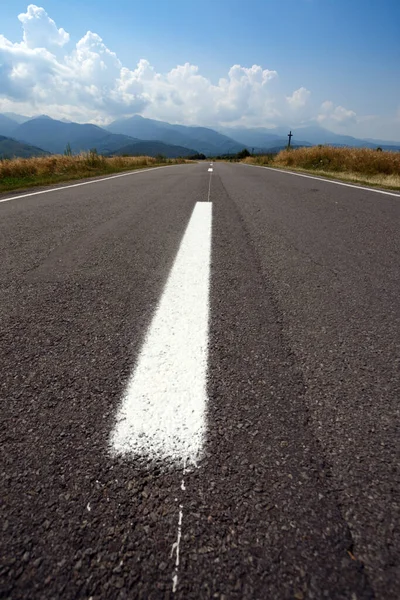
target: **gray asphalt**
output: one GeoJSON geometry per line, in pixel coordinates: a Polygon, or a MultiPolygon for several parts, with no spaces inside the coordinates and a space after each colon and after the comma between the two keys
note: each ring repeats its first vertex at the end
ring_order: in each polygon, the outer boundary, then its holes
{"type": "Polygon", "coordinates": [[[12,599],[82,598],[105,599],[207,598],[397,600],[400,594],[399,442],[400,352],[400,198],[238,164],[214,163],[210,196],[213,206],[207,441],[203,461],[186,475],[186,490],[180,490],[181,472],[158,462],[110,457],[108,442],[123,389],[138,355],[195,203],[208,200],[209,163],[176,166],[0,203],[0,323],[1,469],[0,597],[12,599]],[[169,555],[176,539],[178,517],[176,497],[184,505],[178,588],[172,593],[174,559],[169,555]]]}

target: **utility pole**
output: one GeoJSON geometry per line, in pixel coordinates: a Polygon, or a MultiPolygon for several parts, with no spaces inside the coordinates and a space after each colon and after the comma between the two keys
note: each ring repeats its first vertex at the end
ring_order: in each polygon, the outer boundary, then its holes
{"type": "Polygon", "coordinates": [[[289,140],[288,143],[288,148],[292,147],[291,146],[291,139],[293,136],[292,132],[291,131],[290,129],[290,133],[288,135],[289,140]]]}

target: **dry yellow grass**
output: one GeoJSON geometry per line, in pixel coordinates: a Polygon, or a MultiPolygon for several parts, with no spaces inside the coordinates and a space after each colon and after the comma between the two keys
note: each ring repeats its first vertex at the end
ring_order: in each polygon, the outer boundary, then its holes
{"type": "Polygon", "coordinates": [[[0,191],[4,191],[23,187],[27,187],[49,183],[119,172],[138,168],[149,167],[159,164],[174,164],[185,163],[184,159],[158,159],[146,156],[134,157],[127,157],[119,156],[106,158],[93,152],[89,152],[74,156],[53,155],[46,157],[38,157],[24,159],[20,158],[9,160],[0,160],[0,191]]]}
{"type": "Polygon", "coordinates": [[[368,175],[400,175],[400,152],[386,152],[363,148],[338,148],[329,146],[315,147],[281,151],[275,158],[275,164],[289,167],[293,166],[306,169],[323,170],[331,172],[340,171],[358,173],[368,175]]]}
{"type": "Polygon", "coordinates": [[[377,186],[400,189],[400,152],[386,152],[362,148],[339,148],[328,146],[316,146],[309,148],[301,148],[293,150],[283,150],[279,154],[253,157],[246,158],[244,162],[251,164],[267,165],[311,172],[317,175],[339,178],[345,180],[377,186]]]}

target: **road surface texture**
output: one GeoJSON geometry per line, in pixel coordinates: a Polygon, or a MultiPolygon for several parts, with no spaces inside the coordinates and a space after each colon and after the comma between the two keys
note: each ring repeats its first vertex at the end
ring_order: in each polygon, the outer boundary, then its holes
{"type": "Polygon", "coordinates": [[[399,464],[400,330],[400,197],[248,166],[209,162],[147,171],[90,184],[0,202],[0,324],[1,468],[0,598],[15,599],[234,599],[397,600],[400,596],[399,464]],[[206,427],[201,458],[196,465],[182,465],[162,456],[113,453],[110,443],[121,401],[141,351],[195,207],[209,199],[213,207],[209,300],[206,427]]]}

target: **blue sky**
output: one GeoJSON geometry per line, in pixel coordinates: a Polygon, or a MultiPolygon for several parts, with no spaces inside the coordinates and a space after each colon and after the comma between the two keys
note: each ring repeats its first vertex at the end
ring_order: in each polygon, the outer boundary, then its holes
{"type": "MultiPolygon", "coordinates": [[[[138,111],[155,118],[192,123],[195,119],[201,124],[266,125],[316,122],[333,130],[368,137],[400,138],[400,0],[247,0],[217,0],[208,3],[183,0],[113,0],[84,0],[44,0],[36,2],[55,23],[69,34],[69,41],[48,49],[63,62],[62,52],[72,56],[76,45],[89,30],[101,37],[104,46],[116,54],[121,65],[134,73],[139,59],[145,59],[152,67],[152,81],[146,76],[132,75],[132,81],[111,98],[106,98],[102,106],[90,106],[90,98],[86,99],[88,120],[100,121],[138,111]],[[220,78],[230,80],[229,73],[233,64],[248,69],[256,64],[262,70],[258,73],[244,71],[233,73],[233,83],[219,87],[220,78]],[[167,77],[178,66],[186,63],[198,67],[197,75],[209,82],[209,87],[192,71],[167,77]],[[201,106],[202,98],[215,108],[201,106]],[[263,71],[277,74],[261,76],[263,71]],[[293,97],[295,90],[305,90],[293,97]]],[[[18,14],[27,12],[28,3],[14,0],[0,5],[0,34],[14,44],[21,41],[22,29],[18,14]]],[[[84,71],[103,92],[111,87],[111,79],[98,81],[95,76],[98,69],[84,71]]],[[[0,109],[9,108],[16,99],[13,90],[4,95],[0,86],[0,109]]],[[[21,103],[20,84],[18,106],[37,109],[40,103],[31,93],[21,103]]],[[[82,102],[82,93],[71,99],[61,111],[67,116],[75,114],[74,101],[82,102]]],[[[48,97],[46,101],[52,108],[60,105],[60,99],[48,97]]],[[[94,52],[92,42],[79,64],[87,64],[87,52],[94,52]]],[[[75,116],[84,121],[85,113],[81,105],[75,116]]]]}

